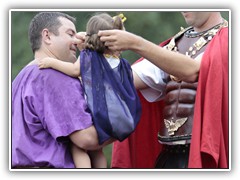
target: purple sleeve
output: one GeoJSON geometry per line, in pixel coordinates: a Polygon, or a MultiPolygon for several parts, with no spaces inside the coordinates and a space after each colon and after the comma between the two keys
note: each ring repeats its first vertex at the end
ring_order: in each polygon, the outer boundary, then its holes
{"type": "Polygon", "coordinates": [[[82,89],[82,87],[79,80],[75,78],[72,78],[61,73],[50,69],[46,69],[41,71],[41,75],[33,86],[36,90],[35,92],[39,93],[39,97],[36,102],[37,111],[44,127],[48,130],[51,135],[56,139],[67,136],[73,132],[77,130],[81,130],[86,128],[92,125],[91,115],[89,114],[87,106],[82,89]]]}

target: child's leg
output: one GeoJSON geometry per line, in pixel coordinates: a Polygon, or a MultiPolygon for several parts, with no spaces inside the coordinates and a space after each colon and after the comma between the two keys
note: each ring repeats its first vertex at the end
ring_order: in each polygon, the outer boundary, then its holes
{"type": "Polygon", "coordinates": [[[74,163],[76,168],[91,168],[91,161],[89,156],[87,152],[84,150],[80,148],[73,144],[72,145],[72,155],[74,163]]]}
{"type": "Polygon", "coordinates": [[[92,167],[93,168],[107,168],[107,161],[105,156],[102,150],[103,149],[99,149],[99,150],[92,151],[88,151],[92,164],[91,163],[92,167]]]}

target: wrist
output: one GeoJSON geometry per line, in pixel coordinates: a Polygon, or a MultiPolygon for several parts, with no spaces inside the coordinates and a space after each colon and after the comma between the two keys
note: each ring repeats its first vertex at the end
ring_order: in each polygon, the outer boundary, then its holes
{"type": "Polygon", "coordinates": [[[132,42],[131,44],[130,42],[130,50],[137,52],[142,51],[140,50],[144,49],[143,45],[144,47],[144,39],[141,37],[136,35],[135,37],[134,35],[134,38],[132,42]]]}
{"type": "Polygon", "coordinates": [[[55,61],[57,61],[57,59],[53,58],[49,58],[48,65],[50,67],[52,67],[55,61]]]}

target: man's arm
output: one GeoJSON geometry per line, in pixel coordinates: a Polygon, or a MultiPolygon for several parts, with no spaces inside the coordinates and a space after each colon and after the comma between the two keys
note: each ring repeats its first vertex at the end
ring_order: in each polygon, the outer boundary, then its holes
{"type": "Polygon", "coordinates": [[[160,68],[164,71],[175,76],[184,81],[191,82],[195,82],[197,78],[200,67],[200,61],[195,61],[191,58],[187,56],[167,50],[154,44],[139,36],[133,34],[126,31],[112,30],[107,30],[105,31],[100,31],[99,34],[101,41],[105,41],[105,45],[109,47],[109,49],[121,51],[126,50],[131,50],[137,53],[147,59],[160,68]]]}
{"type": "Polygon", "coordinates": [[[99,145],[97,133],[95,127],[93,125],[88,128],[81,130],[76,131],[69,135],[70,140],[77,146],[85,150],[97,150],[104,147],[105,146],[113,142],[115,140],[111,139],[110,139],[106,141],[101,145],[99,145]]]}
{"type": "Polygon", "coordinates": [[[144,83],[142,79],[137,75],[138,74],[133,71],[133,76],[134,84],[135,88],[141,90],[139,89],[144,89],[148,87],[146,83],[144,83]]]}

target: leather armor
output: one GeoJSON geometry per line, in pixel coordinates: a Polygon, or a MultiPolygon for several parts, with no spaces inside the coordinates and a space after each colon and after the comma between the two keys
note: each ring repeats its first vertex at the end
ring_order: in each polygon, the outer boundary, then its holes
{"type": "MultiPolygon", "coordinates": [[[[163,111],[164,120],[160,122],[160,128],[158,136],[158,140],[162,143],[167,143],[182,140],[191,140],[192,130],[193,118],[195,98],[196,94],[197,86],[197,82],[193,83],[189,83],[182,81],[177,82],[172,80],[169,75],[168,81],[166,86],[165,107],[163,111]]],[[[181,34],[181,32],[175,37],[176,43],[175,41],[175,46],[170,50],[176,51],[180,53],[185,54],[188,50],[199,38],[199,37],[192,38],[184,37],[184,30],[181,34]]],[[[194,58],[205,50],[206,46],[204,46],[197,52],[191,57],[194,58]]]]}
{"type": "Polygon", "coordinates": [[[187,140],[191,139],[192,127],[194,107],[196,93],[197,87],[197,82],[195,83],[191,83],[181,82],[179,83],[174,81],[170,81],[167,83],[166,92],[164,112],[164,121],[161,121],[160,126],[159,136],[158,137],[161,142],[170,142],[180,140],[187,140]]]}

